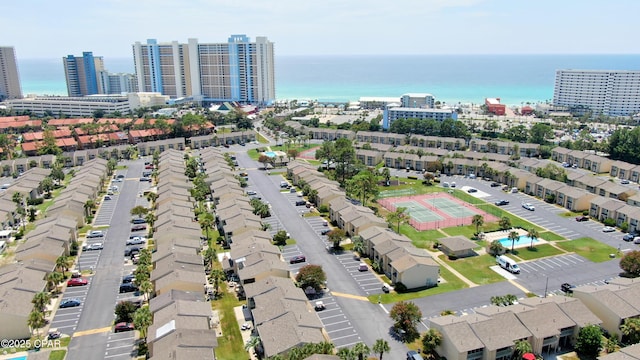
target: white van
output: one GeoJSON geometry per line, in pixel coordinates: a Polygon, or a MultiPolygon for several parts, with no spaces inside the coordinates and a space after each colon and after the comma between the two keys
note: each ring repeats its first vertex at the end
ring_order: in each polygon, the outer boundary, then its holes
{"type": "Polygon", "coordinates": [[[508,271],[515,274],[519,274],[520,273],[520,269],[514,260],[506,256],[502,255],[501,255],[496,258],[496,262],[499,266],[508,271]]]}
{"type": "Polygon", "coordinates": [[[366,263],[360,263],[358,269],[360,271],[367,271],[368,269],[368,267],[366,263]]]}
{"type": "Polygon", "coordinates": [[[456,186],[456,183],[455,182],[451,182],[450,186],[453,188],[457,187],[456,186]]]}
{"type": "Polygon", "coordinates": [[[511,189],[511,193],[518,193],[518,191],[519,191],[517,187],[512,187],[511,189]]]}

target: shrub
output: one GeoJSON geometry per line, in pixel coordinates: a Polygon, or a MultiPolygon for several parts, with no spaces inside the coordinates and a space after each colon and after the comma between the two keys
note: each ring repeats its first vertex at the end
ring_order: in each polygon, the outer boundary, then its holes
{"type": "Polygon", "coordinates": [[[44,198],[38,198],[34,199],[27,199],[27,205],[35,206],[38,205],[42,204],[44,202],[44,198]]]}
{"type": "Polygon", "coordinates": [[[623,222],[620,226],[621,231],[626,233],[627,231],[628,233],[629,226],[630,225],[626,222],[623,222]]]}
{"type": "Polygon", "coordinates": [[[329,209],[327,205],[322,205],[317,208],[320,213],[325,213],[329,212],[329,209]]]}
{"type": "Polygon", "coordinates": [[[406,286],[401,282],[397,282],[394,286],[395,291],[399,293],[403,293],[407,291],[408,290],[406,286]]]}
{"type": "Polygon", "coordinates": [[[615,220],[610,218],[608,218],[603,221],[603,222],[605,226],[615,226],[615,220]]]}

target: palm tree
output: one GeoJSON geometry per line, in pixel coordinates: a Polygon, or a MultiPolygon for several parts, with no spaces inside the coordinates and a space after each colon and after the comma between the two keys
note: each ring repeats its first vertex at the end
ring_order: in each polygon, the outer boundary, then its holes
{"type": "Polygon", "coordinates": [[[388,222],[392,224],[397,224],[397,232],[400,233],[400,228],[401,224],[408,220],[409,215],[406,213],[407,209],[406,207],[398,207],[395,211],[387,215],[387,222],[388,222]]]}
{"type": "Polygon", "coordinates": [[[36,336],[39,336],[38,329],[42,328],[46,324],[44,314],[40,311],[36,309],[33,309],[29,315],[27,322],[28,326],[32,329],[32,332],[36,332],[36,336]]]}
{"type": "Polygon", "coordinates": [[[533,244],[537,239],[539,237],[539,233],[538,232],[535,228],[531,228],[530,230],[529,228],[527,235],[531,240],[530,249],[532,249],[534,248],[533,244]]]}
{"type": "Polygon", "coordinates": [[[345,348],[340,348],[336,354],[341,360],[357,360],[357,355],[349,348],[343,347],[345,348]]]}
{"type": "Polygon", "coordinates": [[[213,269],[209,275],[210,282],[211,281],[212,281],[215,289],[216,295],[219,291],[219,285],[220,281],[225,279],[226,275],[224,271],[221,269],[213,269]]]}
{"type": "Polygon", "coordinates": [[[514,358],[521,359],[523,355],[527,353],[531,353],[533,350],[531,345],[528,341],[524,340],[516,340],[514,344],[514,358]]]}
{"type": "Polygon", "coordinates": [[[133,323],[136,330],[140,331],[141,338],[145,338],[147,333],[148,327],[152,324],[153,318],[152,314],[148,306],[144,306],[136,310],[133,316],[133,323]]]}
{"type": "Polygon", "coordinates": [[[383,356],[384,353],[388,353],[390,352],[390,348],[389,344],[386,340],[382,339],[377,339],[374,344],[372,349],[374,353],[379,354],[379,360],[382,360],[383,356]]]}
{"type": "Polygon", "coordinates": [[[214,247],[209,246],[204,252],[203,257],[204,265],[206,270],[210,270],[215,262],[217,258],[217,253],[214,247]]]}
{"type": "Polygon", "coordinates": [[[504,247],[500,241],[499,240],[495,240],[490,243],[489,248],[490,253],[494,255],[497,255],[503,252],[504,247]]]}
{"type": "Polygon", "coordinates": [[[512,227],[510,218],[506,216],[505,216],[501,218],[499,222],[499,225],[502,230],[506,230],[512,227]]]}
{"type": "Polygon", "coordinates": [[[55,271],[52,272],[47,274],[46,279],[47,284],[47,288],[51,290],[52,291],[56,289],[57,285],[63,281],[64,280],[64,276],[62,273],[55,271]]]}
{"type": "Polygon", "coordinates": [[[39,292],[35,294],[33,300],[32,298],[32,302],[34,305],[34,309],[36,309],[44,313],[45,310],[51,299],[50,293],[46,292],[39,292]]]}
{"type": "Polygon", "coordinates": [[[71,259],[64,255],[60,255],[56,260],[56,269],[59,269],[62,274],[63,272],[63,274],[68,271],[69,264],[71,259]]]}
{"type": "Polygon", "coordinates": [[[511,231],[508,235],[508,239],[512,241],[512,246],[511,251],[513,254],[514,250],[514,246],[516,241],[519,241],[520,236],[519,235],[516,231],[511,231]]]}
{"type": "Polygon", "coordinates": [[[389,183],[391,176],[389,168],[385,167],[382,170],[382,174],[380,175],[384,178],[385,182],[385,185],[389,183]]]}
{"type": "Polygon", "coordinates": [[[210,239],[209,236],[209,232],[213,227],[215,223],[215,219],[214,215],[208,212],[205,212],[198,215],[198,221],[202,230],[205,232],[205,236],[207,241],[210,239]]]}
{"type": "Polygon", "coordinates": [[[640,319],[634,318],[627,318],[624,322],[620,327],[621,332],[623,336],[625,343],[631,344],[635,344],[640,342],[640,319]]]}
{"type": "Polygon", "coordinates": [[[244,349],[248,352],[252,349],[253,349],[260,344],[261,341],[259,337],[253,336],[251,336],[244,345],[244,349]]]}
{"type": "Polygon", "coordinates": [[[153,212],[148,212],[145,216],[145,220],[149,225],[150,231],[154,232],[153,231],[154,225],[157,218],[153,212]]]}
{"type": "Polygon", "coordinates": [[[154,291],[154,287],[151,281],[147,280],[140,283],[139,288],[139,290],[145,294],[145,298],[148,300],[150,297],[150,293],[151,295],[154,291]]]}
{"type": "Polygon", "coordinates": [[[360,255],[363,255],[366,250],[365,248],[363,239],[359,236],[358,237],[357,235],[352,237],[352,242],[353,246],[352,250],[356,252],[360,255]]]}
{"type": "Polygon", "coordinates": [[[85,202],[84,207],[85,213],[85,217],[89,218],[92,214],[92,210],[94,209],[95,205],[95,201],[94,201],[90,199],[85,202]]]}
{"type": "Polygon", "coordinates": [[[365,356],[369,355],[371,351],[369,347],[365,344],[362,342],[357,342],[352,349],[354,353],[358,358],[358,360],[364,360],[365,356]]]}
{"type": "Polygon", "coordinates": [[[479,233],[479,229],[484,223],[484,218],[482,215],[476,214],[478,215],[474,215],[472,219],[472,223],[476,228],[476,234],[479,233]]]}
{"type": "Polygon", "coordinates": [[[446,310],[441,311],[440,316],[453,315],[456,313],[454,311],[449,309],[444,309],[446,310]]]}

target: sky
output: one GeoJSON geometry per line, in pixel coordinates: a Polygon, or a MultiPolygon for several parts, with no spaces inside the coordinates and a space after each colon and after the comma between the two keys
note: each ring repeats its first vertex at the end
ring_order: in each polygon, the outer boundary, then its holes
{"type": "Polygon", "coordinates": [[[285,0],[23,0],[3,2],[0,13],[0,46],[14,46],[18,58],[60,58],[70,54],[81,56],[83,51],[93,51],[94,55],[106,58],[131,58],[131,44],[154,37],[160,42],[186,42],[190,38],[196,38],[202,43],[225,43],[231,34],[246,34],[253,40],[257,36],[265,36],[274,43],[276,56],[288,55],[453,54],[640,54],[640,43],[635,39],[640,32],[640,0],[630,0],[329,0],[319,1],[285,0]]]}

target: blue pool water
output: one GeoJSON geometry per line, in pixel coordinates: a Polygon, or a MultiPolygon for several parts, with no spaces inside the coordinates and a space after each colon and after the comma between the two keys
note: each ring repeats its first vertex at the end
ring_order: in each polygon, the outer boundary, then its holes
{"type": "MultiPolygon", "coordinates": [[[[516,240],[514,246],[517,247],[525,245],[530,245],[532,239],[527,236],[523,235],[519,237],[519,240],[516,240]]],[[[508,238],[504,238],[497,240],[506,248],[511,248],[512,244],[512,241],[508,238]]],[[[537,242],[538,244],[538,239],[534,239],[533,242],[534,246],[537,242]]]]}
{"type": "Polygon", "coordinates": [[[272,151],[267,151],[269,152],[265,152],[264,154],[269,157],[271,158],[275,158],[276,157],[276,153],[272,151]]]}
{"type": "Polygon", "coordinates": [[[27,356],[20,356],[22,357],[17,357],[9,359],[10,360],[27,360],[27,356]]]}

